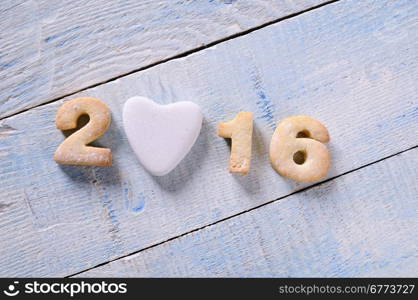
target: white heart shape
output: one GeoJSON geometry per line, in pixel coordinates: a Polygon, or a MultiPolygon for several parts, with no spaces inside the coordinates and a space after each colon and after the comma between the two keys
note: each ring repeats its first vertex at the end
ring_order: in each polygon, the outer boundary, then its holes
{"type": "Polygon", "coordinates": [[[184,101],[166,105],[160,105],[147,98],[137,96],[128,99],[124,105],[123,112],[123,120],[124,128],[131,146],[143,166],[152,174],[158,176],[162,176],[167,174],[175,168],[191,149],[197,138],[201,129],[203,117],[199,106],[193,102],[184,101]]]}

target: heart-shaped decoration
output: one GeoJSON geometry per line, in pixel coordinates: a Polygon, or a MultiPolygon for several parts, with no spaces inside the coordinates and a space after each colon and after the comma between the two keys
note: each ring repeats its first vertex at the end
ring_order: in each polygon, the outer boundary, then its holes
{"type": "Polygon", "coordinates": [[[199,106],[191,102],[184,101],[166,105],[160,105],[147,98],[138,96],[128,99],[124,105],[123,112],[123,120],[124,128],[131,146],[143,166],[152,174],[158,176],[162,176],[167,174],[174,169],[187,154],[190,150],[195,142],[201,130],[203,116],[199,106]]]}

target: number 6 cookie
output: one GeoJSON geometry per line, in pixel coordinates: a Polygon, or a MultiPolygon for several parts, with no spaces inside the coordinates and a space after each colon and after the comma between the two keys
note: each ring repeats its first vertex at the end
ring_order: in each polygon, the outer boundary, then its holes
{"type": "Polygon", "coordinates": [[[305,116],[296,116],[287,118],[280,123],[276,129],[272,137],[270,147],[270,159],[272,166],[277,172],[283,176],[296,181],[309,182],[317,181],[325,177],[328,171],[330,164],[330,155],[328,149],[323,143],[327,143],[329,140],[328,130],[320,122],[305,116]]]}
{"type": "Polygon", "coordinates": [[[58,164],[73,165],[96,166],[110,166],[112,163],[112,154],[110,149],[87,146],[86,145],[101,137],[105,133],[109,126],[111,121],[111,114],[109,108],[104,102],[96,98],[86,97],[84,98],[77,98],[63,104],[59,109],[56,116],[56,127],[61,130],[69,130],[77,127],[77,121],[80,116],[87,114],[90,118],[88,124],[67,138],[57,149],[54,155],[54,159],[58,164]]]}

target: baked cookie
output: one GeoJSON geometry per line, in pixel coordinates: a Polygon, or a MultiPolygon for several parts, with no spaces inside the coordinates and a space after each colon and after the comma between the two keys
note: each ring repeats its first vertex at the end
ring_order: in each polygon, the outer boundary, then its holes
{"type": "Polygon", "coordinates": [[[307,182],[317,181],[325,177],[330,167],[330,155],[328,149],[323,143],[326,143],[330,140],[328,131],[325,126],[318,121],[305,116],[297,116],[284,119],[277,127],[272,137],[270,147],[270,160],[273,168],[280,174],[285,177],[296,181],[307,182]]]}
{"type": "Polygon", "coordinates": [[[218,136],[225,138],[230,138],[232,143],[229,167],[229,172],[244,175],[249,173],[251,161],[252,143],[253,121],[253,113],[249,112],[240,112],[233,120],[224,123],[220,123],[218,127],[218,136]]]}
{"type": "Polygon", "coordinates": [[[57,149],[54,155],[54,159],[58,164],[69,165],[98,166],[110,166],[112,163],[112,154],[110,149],[87,146],[86,145],[101,137],[106,131],[110,125],[111,121],[111,114],[107,105],[99,99],[90,97],[84,97],[73,99],[64,103],[59,109],[56,116],[56,127],[61,130],[69,130],[77,127],[77,121],[80,116],[85,114],[89,116],[90,120],[85,126],[68,137],[57,149]]]}

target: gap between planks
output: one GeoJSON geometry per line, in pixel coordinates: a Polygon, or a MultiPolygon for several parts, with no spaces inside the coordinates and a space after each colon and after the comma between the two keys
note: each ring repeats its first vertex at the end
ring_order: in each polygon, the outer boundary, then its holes
{"type": "Polygon", "coordinates": [[[222,43],[231,40],[251,33],[269,26],[286,20],[292,18],[333,3],[339,2],[341,0],[331,0],[312,7],[288,15],[265,23],[257,26],[215,41],[210,42],[207,44],[181,53],[158,61],[142,67],[133,70],[111,78],[88,86],[70,93],[57,97],[51,100],[22,110],[11,114],[0,117],[0,120],[6,119],[20,114],[28,111],[35,108],[50,104],[65,98],[95,87],[106,84],[132,74],[143,71],[145,70],[170,61],[186,57],[190,55],[222,43]]]}
{"type": "Polygon", "coordinates": [[[319,182],[309,186],[295,191],[287,195],[267,202],[252,208],[248,209],[206,225],[165,240],[147,247],[119,257],[75,273],[64,277],[67,278],[73,277],[108,264],[128,257],[142,252],[162,245],[174,240],[193,233],[203,230],[207,228],[247,213],[260,208],[271,204],[297,194],[302,193],[306,191],[349,174],[368,167],[375,164],[391,158],[402,154],[409,151],[416,149],[418,145],[414,146],[396,153],[377,160],[356,168],[319,182]]]}

